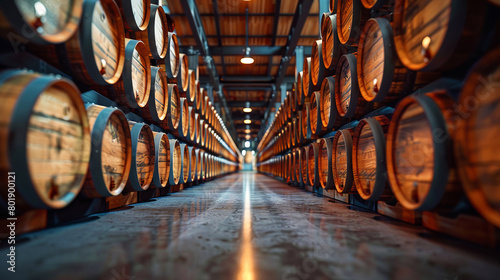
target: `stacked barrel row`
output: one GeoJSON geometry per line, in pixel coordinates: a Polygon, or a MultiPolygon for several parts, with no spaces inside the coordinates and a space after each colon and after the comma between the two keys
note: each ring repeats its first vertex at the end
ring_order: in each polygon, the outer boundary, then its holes
{"type": "Polygon", "coordinates": [[[332,0],[331,12],[322,16],[322,38],[312,46],[312,55],[304,60],[304,70],[299,72],[292,91],[288,93],[273,122],[259,144],[257,156],[259,170],[297,184],[336,190],[339,194],[357,194],[365,200],[397,201],[404,207],[411,210],[456,213],[471,205],[489,222],[500,228],[500,151],[495,142],[500,133],[499,81],[500,77],[498,38],[499,26],[498,7],[486,1],[408,1],[402,0],[386,1],[332,0]]]}
{"type": "Polygon", "coordinates": [[[149,0],[140,1],[86,0],[60,2],[56,1],[23,2],[11,0],[0,3],[0,18],[3,40],[12,42],[16,51],[25,50],[58,69],[66,77],[15,69],[4,69],[0,73],[0,175],[3,182],[15,181],[15,191],[5,184],[1,184],[0,207],[7,209],[15,202],[18,211],[34,208],[59,209],[68,205],[79,195],[91,198],[115,196],[123,192],[143,191],[151,187],[160,188],[181,184],[195,184],[238,170],[238,149],[206,93],[196,78],[197,69],[189,69],[187,56],[180,54],[177,38],[173,32],[175,25],[162,6],[151,4],[149,0]]]}

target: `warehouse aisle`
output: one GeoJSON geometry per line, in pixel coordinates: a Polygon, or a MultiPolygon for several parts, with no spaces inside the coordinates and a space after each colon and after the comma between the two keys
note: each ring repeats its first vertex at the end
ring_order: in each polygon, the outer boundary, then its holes
{"type": "MultiPolygon", "coordinates": [[[[436,279],[493,278],[500,274],[500,259],[498,254],[429,233],[424,230],[380,217],[376,214],[350,210],[346,204],[315,196],[302,190],[294,188],[263,175],[250,172],[241,172],[149,202],[135,205],[122,210],[96,215],[83,222],[25,235],[26,241],[18,245],[16,273],[14,278],[2,268],[0,279],[94,279],[117,280],[179,279],[416,279],[436,279]]],[[[0,252],[4,256],[7,250],[3,246],[0,252]]]]}

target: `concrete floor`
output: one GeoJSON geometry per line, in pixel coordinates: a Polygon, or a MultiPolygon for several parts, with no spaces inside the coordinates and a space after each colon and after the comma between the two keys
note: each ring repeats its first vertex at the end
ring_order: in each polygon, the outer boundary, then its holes
{"type": "MultiPolygon", "coordinates": [[[[500,259],[498,253],[436,234],[371,213],[350,210],[346,204],[335,202],[289,186],[263,175],[249,172],[241,172],[146,203],[137,204],[122,210],[91,216],[87,221],[24,235],[25,242],[17,246],[16,274],[8,273],[5,268],[0,271],[0,279],[72,279],[137,280],[163,279],[394,279],[500,279],[500,259]]],[[[7,252],[4,246],[0,251],[0,256],[5,256],[7,252]]]]}

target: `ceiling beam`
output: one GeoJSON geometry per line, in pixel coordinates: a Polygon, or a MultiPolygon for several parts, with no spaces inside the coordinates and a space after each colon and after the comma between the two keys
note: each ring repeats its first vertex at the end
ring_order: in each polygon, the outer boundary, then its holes
{"type": "MultiPolygon", "coordinates": [[[[273,36],[271,42],[271,46],[276,46],[277,34],[278,29],[279,17],[281,5],[281,0],[276,0],[275,7],[275,14],[273,24],[273,33],[272,31],[273,36]]],[[[269,59],[268,68],[268,75],[271,75],[272,66],[273,62],[273,58],[270,57],[269,59]]]]}
{"type": "Polygon", "coordinates": [[[263,115],[263,114],[256,110],[250,113],[243,113],[245,112],[237,113],[233,112],[232,119],[233,117],[233,121],[244,120],[248,117],[249,115],[250,119],[261,119],[263,115]]]}
{"type": "MultiPolygon", "coordinates": [[[[250,52],[252,56],[260,56],[258,55],[267,56],[273,55],[280,56],[285,56],[288,52],[288,48],[284,46],[268,46],[259,45],[255,46],[248,46],[251,48],[251,52],[250,52]]],[[[227,56],[231,55],[236,56],[243,56],[246,46],[229,46],[217,47],[218,46],[208,48],[208,52],[215,56],[227,56]]],[[[304,46],[305,55],[311,55],[312,46],[304,46]]],[[[180,46],[180,52],[186,52],[189,48],[189,46],[180,46]]]]}
{"type": "MultiPolygon", "coordinates": [[[[216,31],[218,42],[218,46],[221,47],[222,47],[222,42],[220,26],[219,13],[218,9],[217,0],[213,0],[212,3],[213,3],[215,19],[216,31]]],[[[225,75],[227,73],[226,68],[224,61],[224,56],[221,57],[221,58],[223,73],[225,75]]]]}
{"type": "MultiPolygon", "coordinates": [[[[222,13],[218,16],[225,17],[243,17],[247,14],[243,13],[222,13]]],[[[275,13],[249,13],[249,16],[259,16],[270,17],[275,16],[275,13]]],[[[200,13],[201,18],[202,17],[212,17],[215,15],[212,13],[200,13]]],[[[170,13],[169,15],[173,17],[184,16],[184,14],[182,13],[170,13]]],[[[293,16],[296,14],[288,13],[280,13],[280,16],[286,17],[289,16],[293,16]]],[[[308,14],[308,16],[316,16],[318,15],[314,13],[312,14],[308,14]]]]}
{"type": "MultiPolygon", "coordinates": [[[[220,35],[222,36],[214,35],[206,35],[207,38],[245,38],[246,35],[242,34],[243,35],[220,35]]],[[[273,35],[265,35],[259,34],[261,35],[249,35],[249,38],[270,38],[275,36],[273,35]]],[[[194,35],[185,35],[181,36],[178,36],[179,39],[190,38],[194,38],[194,35]]],[[[319,36],[315,35],[302,35],[301,38],[316,38],[319,36]]],[[[285,35],[275,35],[276,38],[286,38],[289,36],[285,35]]]]}

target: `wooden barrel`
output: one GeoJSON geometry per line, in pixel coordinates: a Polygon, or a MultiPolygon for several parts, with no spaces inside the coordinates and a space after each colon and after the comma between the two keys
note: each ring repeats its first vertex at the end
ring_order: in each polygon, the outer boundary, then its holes
{"type": "Polygon", "coordinates": [[[188,91],[189,84],[189,80],[188,57],[184,54],[181,53],[179,56],[179,67],[178,74],[176,80],[180,92],[185,93],[188,91]]]}
{"type": "Polygon", "coordinates": [[[203,105],[205,91],[204,88],[199,88],[199,89],[196,94],[195,99],[195,110],[196,112],[201,114],[202,109],[203,105]]]}
{"type": "Polygon", "coordinates": [[[326,132],[330,131],[334,128],[338,128],[345,123],[345,119],[343,119],[340,115],[337,110],[335,96],[335,76],[327,77],[323,80],[321,90],[319,91],[320,95],[320,108],[319,106],[320,113],[320,117],[322,126],[326,132]]]}
{"type": "Polygon", "coordinates": [[[363,32],[360,38],[357,65],[357,71],[359,88],[363,98],[369,102],[377,102],[389,105],[393,105],[403,97],[409,94],[415,90],[425,85],[437,76],[436,73],[427,73],[410,71],[401,64],[395,52],[394,48],[392,27],[389,21],[383,18],[374,18],[367,21],[363,32]]]}
{"type": "Polygon", "coordinates": [[[311,82],[311,57],[307,57],[304,59],[303,68],[303,75],[302,79],[303,89],[303,94],[305,98],[309,97],[309,96],[313,91],[313,86],[311,82]]]}
{"type": "Polygon", "coordinates": [[[178,90],[177,85],[173,84],[168,84],[167,89],[168,87],[168,102],[167,115],[165,119],[166,121],[162,123],[162,127],[174,133],[178,129],[179,125],[181,112],[182,108],[180,106],[180,96],[178,90]]]}
{"type": "Polygon", "coordinates": [[[206,138],[206,133],[205,120],[200,120],[200,143],[201,147],[207,147],[205,146],[206,138]]]}
{"type": "Polygon", "coordinates": [[[454,207],[462,196],[462,189],[456,177],[452,147],[452,131],[456,117],[453,111],[455,103],[445,92],[440,91],[423,95],[407,97],[400,102],[393,115],[387,136],[387,149],[386,153],[388,177],[393,192],[399,202],[407,209],[424,211],[436,208],[446,209],[454,207]]]}
{"type": "Polygon", "coordinates": [[[150,8],[150,18],[147,30],[143,31],[136,31],[127,35],[138,40],[142,40],[148,48],[149,52],[150,58],[155,59],[163,59],[166,57],[168,50],[168,31],[167,20],[166,15],[162,7],[151,3],[150,8]]]}
{"type": "Polygon", "coordinates": [[[181,145],[180,143],[181,159],[182,159],[180,180],[179,183],[184,184],[188,183],[188,181],[190,177],[189,171],[190,159],[189,150],[187,145],[182,143],[181,145]]]}
{"type": "Polygon", "coordinates": [[[297,106],[296,102],[297,96],[296,87],[296,83],[292,83],[292,89],[290,93],[290,104],[291,116],[292,118],[295,114],[297,106]]]}
{"type": "Polygon", "coordinates": [[[13,180],[16,184],[16,209],[30,206],[35,208],[56,209],[65,207],[74,199],[81,189],[89,163],[91,143],[88,117],[78,89],[72,82],[66,79],[42,75],[30,72],[9,70],[0,73],[0,146],[0,163],[1,191],[0,204],[7,206],[8,181],[13,180]],[[15,172],[15,178],[10,177],[10,172],[15,172]]]}
{"type": "Polygon", "coordinates": [[[431,71],[452,69],[470,58],[476,47],[483,43],[480,39],[481,33],[477,31],[484,29],[485,17],[487,5],[485,1],[465,0],[428,1],[424,0],[413,1],[402,0],[397,0],[395,4],[393,24],[395,47],[402,62],[407,68],[417,71],[431,71]]]}
{"type": "Polygon", "coordinates": [[[323,138],[318,140],[318,159],[317,164],[319,179],[319,183],[322,188],[328,190],[333,188],[334,182],[333,184],[332,165],[332,143],[331,139],[327,138],[323,138]]]}
{"type": "Polygon", "coordinates": [[[161,133],[153,132],[154,137],[155,153],[155,160],[153,178],[152,182],[152,186],[159,188],[163,188],[167,186],[168,182],[168,178],[170,171],[170,145],[168,137],[165,133],[161,133]]]}
{"type": "Polygon", "coordinates": [[[498,173],[500,157],[498,151],[498,143],[500,111],[498,106],[500,94],[498,58],[500,54],[500,49],[496,49],[485,56],[475,65],[467,78],[459,99],[458,107],[461,116],[456,126],[457,130],[457,136],[455,146],[455,150],[460,178],[465,191],[471,203],[483,217],[496,226],[500,228],[500,196],[498,191],[499,181],[498,173]]]}
{"type": "Polygon", "coordinates": [[[311,79],[314,91],[315,90],[319,90],[321,87],[322,82],[325,76],[325,67],[323,62],[322,45],[322,40],[318,40],[313,43],[311,57],[311,79]]]}
{"type": "Polygon", "coordinates": [[[318,136],[323,132],[327,131],[323,129],[321,117],[321,96],[320,92],[316,91],[311,94],[310,99],[309,121],[310,128],[313,135],[318,136]]]}
{"type": "Polygon", "coordinates": [[[186,98],[180,98],[179,109],[178,107],[179,113],[179,120],[178,127],[173,133],[173,134],[182,139],[186,139],[188,137],[189,127],[190,123],[189,122],[190,117],[189,114],[189,110],[186,98]]]}
{"type": "Polygon", "coordinates": [[[81,192],[85,196],[91,198],[115,196],[120,194],[124,189],[130,174],[132,151],[132,147],[130,131],[127,119],[123,112],[115,108],[108,108],[92,104],[87,106],[87,113],[91,129],[91,137],[92,145],[90,157],[90,163],[86,181],[81,192]]]}
{"type": "Polygon", "coordinates": [[[301,166],[302,172],[301,170],[302,178],[302,184],[307,185],[309,185],[309,170],[308,154],[309,150],[308,146],[303,146],[301,149],[301,166]]]}
{"type": "Polygon", "coordinates": [[[334,178],[334,184],[337,191],[341,194],[351,194],[357,193],[355,185],[353,176],[352,161],[352,148],[353,144],[352,140],[352,136],[354,132],[354,129],[343,129],[336,132],[334,137],[332,141],[332,159],[334,158],[336,160],[332,160],[332,174],[334,178]]]}
{"type": "Polygon", "coordinates": [[[174,139],[169,139],[170,147],[170,170],[168,178],[169,184],[170,186],[179,184],[181,178],[182,166],[182,161],[181,148],[178,140],[174,139]]]}
{"type": "Polygon", "coordinates": [[[297,74],[296,91],[296,110],[301,110],[305,100],[305,96],[303,94],[303,71],[302,71],[297,74]]]}
{"type": "Polygon", "coordinates": [[[309,185],[310,185],[314,188],[319,186],[319,182],[318,163],[319,147],[318,143],[311,143],[308,147],[308,157],[307,155],[308,173],[309,185]]]}
{"type": "Polygon", "coordinates": [[[338,113],[344,118],[359,118],[368,112],[373,108],[373,104],[367,102],[360,93],[357,76],[357,62],[355,54],[346,54],[341,57],[337,70],[335,89],[335,101],[338,113]]]}
{"type": "Polygon", "coordinates": [[[302,182],[302,177],[301,154],[301,147],[300,149],[299,147],[295,149],[294,168],[295,166],[294,174],[295,172],[295,181],[297,184],[301,184],[302,182]]]}
{"type": "Polygon", "coordinates": [[[154,137],[151,128],[146,124],[129,121],[130,133],[132,141],[132,156],[131,160],[132,162],[129,177],[129,179],[125,188],[126,191],[142,191],[148,189],[153,179],[155,163],[155,148],[154,137]]]}
{"type": "Polygon", "coordinates": [[[194,132],[195,130],[195,141],[194,139],[195,144],[200,145],[201,141],[200,121],[199,115],[198,113],[195,113],[194,132]]]}
{"type": "Polygon", "coordinates": [[[195,107],[190,106],[188,107],[189,121],[188,139],[191,143],[195,143],[196,139],[196,130],[197,126],[196,121],[196,114],[194,108],[195,107]]]}
{"type": "Polygon", "coordinates": [[[174,79],[178,77],[180,64],[183,63],[183,59],[179,52],[179,48],[178,39],[175,33],[169,31],[168,36],[168,41],[167,52],[165,58],[165,70],[169,79],[174,79]]]}
{"type": "Polygon", "coordinates": [[[337,30],[337,20],[336,22],[337,14],[327,15],[323,14],[321,34],[322,36],[322,55],[324,67],[324,76],[330,76],[335,74],[336,67],[340,58],[341,54],[340,42],[338,37],[337,30]]]}
{"type": "Polygon", "coordinates": [[[13,43],[25,43],[29,41],[38,44],[54,44],[63,43],[73,36],[78,28],[82,13],[82,4],[83,0],[67,1],[62,3],[59,1],[27,1],[5,0],[0,2],[0,33],[2,38],[10,40],[13,43]],[[22,38],[16,37],[21,35],[22,38]],[[14,30],[16,34],[12,34],[14,30]]]}
{"type": "Polygon", "coordinates": [[[361,0],[362,5],[367,9],[370,9],[378,11],[392,11],[393,9],[394,4],[395,0],[361,0]]]}
{"type": "Polygon", "coordinates": [[[204,150],[200,150],[200,158],[199,156],[200,162],[200,175],[199,173],[200,179],[198,180],[202,181],[205,181],[206,179],[206,175],[205,170],[206,166],[205,157],[205,152],[204,150]]]}
{"type": "Polygon", "coordinates": [[[187,96],[186,96],[189,103],[189,104],[193,104],[194,103],[197,90],[198,90],[199,84],[196,79],[196,74],[193,70],[189,69],[188,72],[188,87],[187,96]]]}
{"type": "Polygon", "coordinates": [[[365,9],[362,5],[360,0],[338,0],[337,7],[337,15],[336,19],[337,23],[337,32],[340,43],[351,46],[357,46],[361,32],[361,28],[365,21],[369,19],[370,15],[369,10],[365,9]]]}
{"type": "Polygon", "coordinates": [[[362,199],[374,201],[391,199],[394,197],[387,181],[386,158],[385,160],[386,153],[385,149],[386,145],[386,136],[390,121],[387,117],[382,115],[361,120],[358,124],[355,131],[353,139],[353,150],[352,154],[353,174],[356,187],[358,193],[362,199]]]}
{"type": "Polygon", "coordinates": [[[168,86],[165,73],[162,68],[156,67],[151,67],[151,88],[149,92],[148,103],[146,107],[141,109],[141,116],[146,119],[153,122],[160,123],[166,118],[168,110],[168,94],[167,90],[168,86]]]}
{"type": "Polygon", "coordinates": [[[123,71],[125,59],[125,35],[122,21],[119,10],[116,4],[113,0],[84,0],[83,5],[82,21],[79,26],[78,32],[63,44],[51,46],[31,48],[32,52],[44,59],[81,82],[88,85],[112,85],[119,81],[123,71]]]}
{"type": "Polygon", "coordinates": [[[149,24],[150,16],[150,10],[151,0],[119,0],[114,2],[116,2],[120,9],[123,20],[125,30],[130,31],[142,31],[146,30],[149,24]]]}
{"type": "Polygon", "coordinates": [[[190,161],[189,167],[189,171],[190,177],[188,181],[189,182],[193,182],[193,184],[196,180],[196,175],[197,169],[196,171],[197,163],[197,157],[195,153],[195,148],[191,146],[188,147],[189,151],[189,156],[190,158],[189,163],[190,161]]]}
{"type": "Polygon", "coordinates": [[[194,151],[194,153],[196,158],[196,162],[195,171],[196,169],[195,176],[195,182],[198,183],[201,179],[201,161],[200,154],[201,150],[199,148],[195,148],[194,151]]]}

